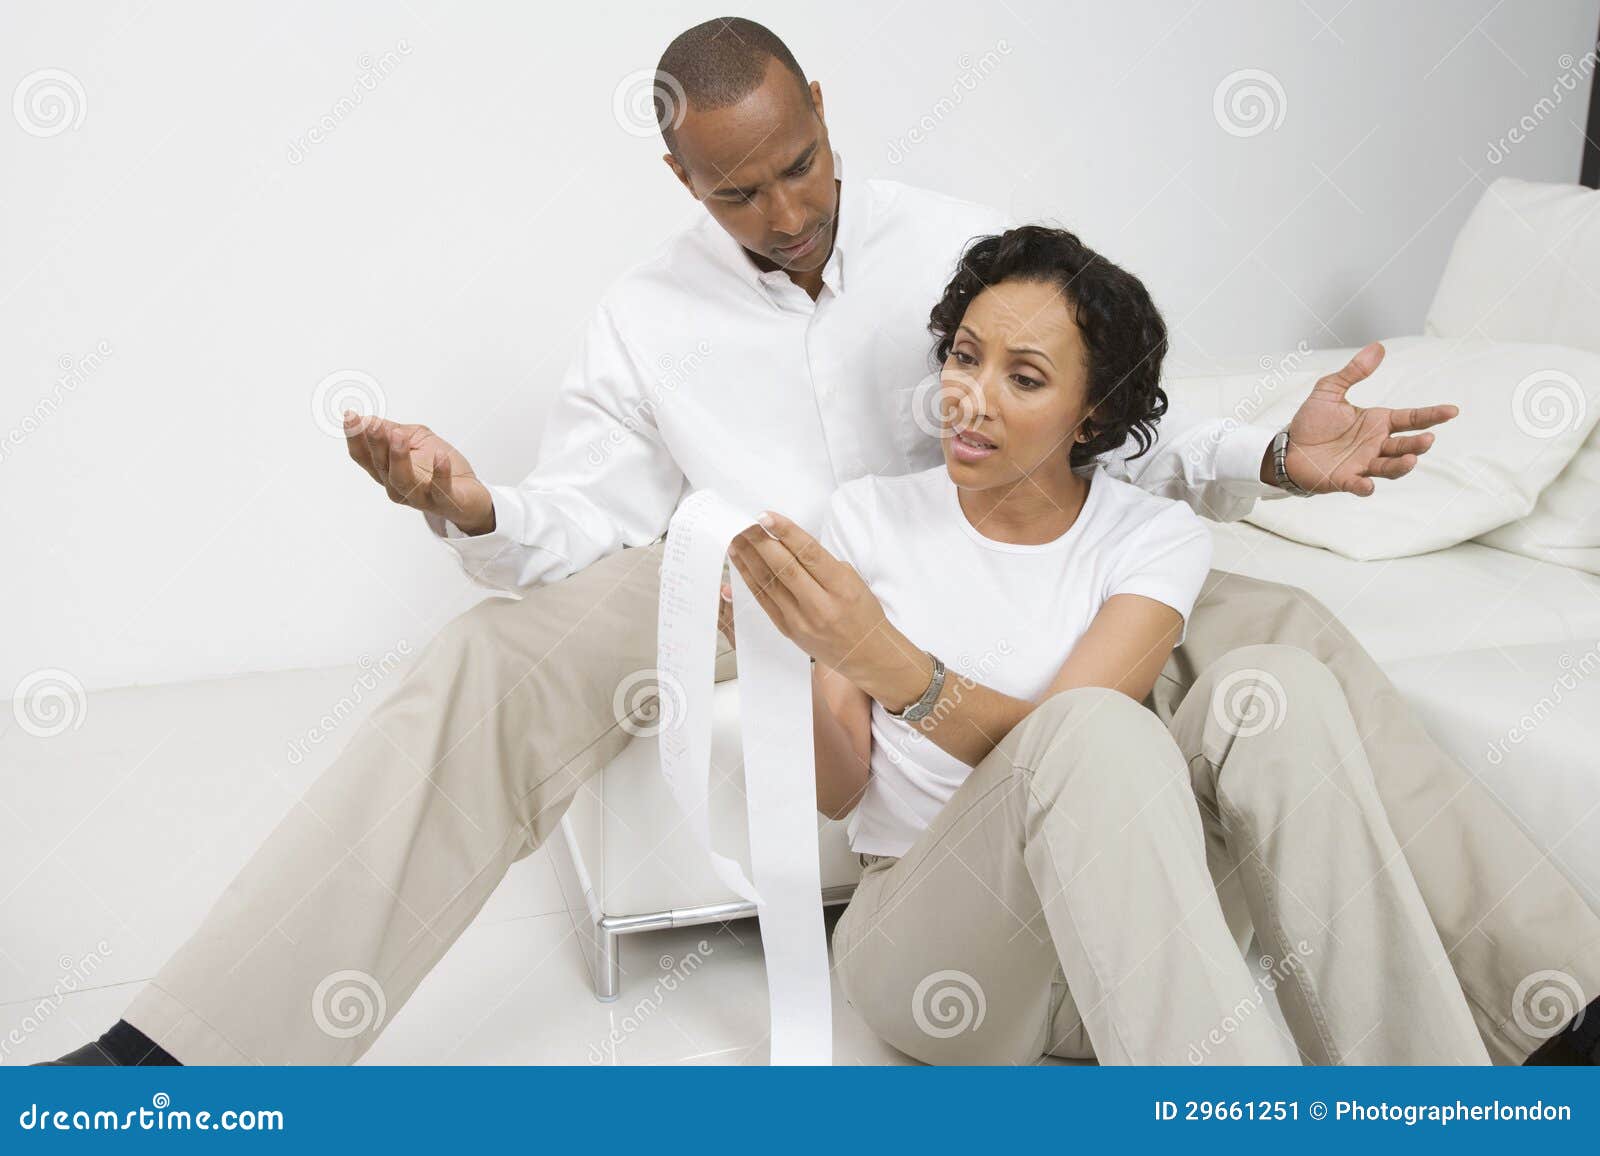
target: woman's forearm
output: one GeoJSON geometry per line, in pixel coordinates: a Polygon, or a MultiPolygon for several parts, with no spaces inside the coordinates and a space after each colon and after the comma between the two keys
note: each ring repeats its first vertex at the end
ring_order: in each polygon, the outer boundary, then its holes
{"type": "Polygon", "coordinates": [[[842,819],[854,808],[864,792],[870,775],[870,701],[852,686],[819,664],[814,669],[813,711],[817,806],[819,812],[833,819],[842,819]]]}
{"type": "MultiPolygon", "coordinates": [[[[944,688],[930,715],[909,724],[954,758],[970,766],[976,766],[1037,704],[1028,700],[1016,698],[950,671],[946,676],[944,688]]],[[[887,656],[859,677],[856,685],[888,710],[902,710],[921,697],[932,679],[933,665],[927,653],[896,632],[895,646],[884,648],[887,656]]]]}
{"type": "MultiPolygon", "coordinates": [[[[950,671],[931,714],[913,724],[932,742],[963,763],[975,767],[1036,705],[1052,695],[1075,687],[1096,686],[1117,690],[1139,702],[1146,698],[1181,635],[1183,620],[1179,612],[1162,602],[1137,595],[1119,594],[1109,599],[1074,646],[1053,679],[1035,701],[1016,698],[950,671]]],[[[930,657],[892,626],[885,640],[869,649],[861,667],[851,672],[861,690],[889,710],[901,710],[921,697],[931,681],[933,665],[930,657]]]]}

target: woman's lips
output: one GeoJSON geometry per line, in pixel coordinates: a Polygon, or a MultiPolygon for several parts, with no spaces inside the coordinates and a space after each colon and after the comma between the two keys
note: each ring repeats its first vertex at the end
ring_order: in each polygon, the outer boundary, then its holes
{"type": "Polygon", "coordinates": [[[991,444],[985,444],[974,436],[964,432],[958,432],[950,438],[952,456],[958,461],[968,463],[980,461],[997,452],[997,447],[991,444]]]}
{"type": "Polygon", "coordinates": [[[824,226],[819,226],[807,239],[792,246],[778,246],[776,250],[786,258],[791,259],[803,256],[812,251],[824,230],[824,226]]]}

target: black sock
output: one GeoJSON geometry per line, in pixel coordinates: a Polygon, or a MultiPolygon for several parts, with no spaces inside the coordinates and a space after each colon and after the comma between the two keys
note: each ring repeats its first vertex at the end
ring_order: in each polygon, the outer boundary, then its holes
{"type": "Polygon", "coordinates": [[[98,1044],[121,1066],[182,1066],[179,1061],[139,1030],[124,1020],[119,1020],[98,1040],[98,1044]]]}
{"type": "Polygon", "coordinates": [[[1524,1061],[1524,1066],[1600,1066],[1600,997],[1590,1003],[1563,1030],[1546,1041],[1524,1061]]]}

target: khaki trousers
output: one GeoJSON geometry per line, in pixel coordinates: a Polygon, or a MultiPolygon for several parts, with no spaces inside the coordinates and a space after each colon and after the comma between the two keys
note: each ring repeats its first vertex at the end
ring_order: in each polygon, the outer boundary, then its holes
{"type": "MultiPolygon", "coordinates": [[[[654,666],[660,543],[617,553],[561,581],[527,591],[521,599],[489,598],[451,622],[425,647],[395,689],[353,731],[345,747],[224,891],[200,927],[136,998],[124,1017],[186,1064],[348,1063],[357,1059],[479,910],[511,864],[544,842],[579,787],[632,741],[619,712],[617,691],[654,666]]],[[[1152,701],[1164,721],[1172,717],[1203,668],[1243,643],[1294,644],[1321,659],[1342,685],[1385,811],[1490,1052],[1498,1060],[1517,1063],[1540,1042],[1513,1023],[1512,997],[1522,979],[1543,968],[1567,972],[1588,992],[1600,989],[1600,918],[1489,794],[1432,744],[1362,648],[1317,603],[1293,589],[1215,572],[1152,701]]],[[[732,677],[735,657],[723,647],[717,676],[732,677]]],[[[653,708],[647,697],[622,696],[638,716],[653,708]]]]}
{"type": "Polygon", "coordinates": [[[1278,644],[1235,648],[1206,668],[1167,729],[1147,707],[1112,690],[1082,687],[1045,700],[980,763],[903,858],[865,856],[866,875],[833,934],[835,967],[847,998],[880,1037],[929,1063],[1031,1063],[1044,1053],[1118,1064],[1488,1064],[1486,1048],[1380,802],[1354,720],[1331,673],[1305,650],[1278,644]],[[1258,983],[1246,965],[1222,905],[1236,884],[1273,965],[1258,983]],[[1266,1008],[1275,990],[1293,1034],[1286,1037],[1266,1008]]]}

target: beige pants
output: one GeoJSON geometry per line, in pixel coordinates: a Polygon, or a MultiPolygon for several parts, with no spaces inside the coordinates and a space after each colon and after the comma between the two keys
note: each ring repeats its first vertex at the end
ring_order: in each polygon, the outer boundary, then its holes
{"type": "Polygon", "coordinates": [[[1121,1064],[1487,1064],[1490,1058],[1377,795],[1356,726],[1333,675],[1306,651],[1278,644],[1235,648],[1206,668],[1167,730],[1153,712],[1115,691],[1083,687],[1044,701],[982,761],[902,859],[866,856],[867,874],[834,931],[834,962],[845,995],[878,1035],[912,1056],[933,1063],[1030,1063],[1044,1053],[1121,1064]],[[1272,965],[1258,982],[1242,960],[1238,937],[1250,926],[1236,902],[1232,929],[1223,908],[1239,891],[1272,965]],[[1265,1006],[1276,991],[1293,1035],[1284,1034],[1265,1006]]]}
{"type": "MultiPolygon", "coordinates": [[[[618,685],[653,666],[660,545],[623,551],[516,601],[491,597],[451,622],[424,649],[394,691],[363,720],[339,755],[225,890],[199,929],[137,997],[125,1017],[185,1063],[348,1063],[360,1057],[375,1030],[352,1032],[340,1000],[361,992],[387,1023],[474,916],[511,865],[546,839],[576,791],[631,740],[613,706],[618,685]]],[[[1435,748],[1360,646],[1313,600],[1293,589],[1217,573],[1192,616],[1185,645],[1174,656],[1152,701],[1164,719],[1177,710],[1199,671],[1242,643],[1286,642],[1317,655],[1342,684],[1388,819],[1492,1056],[1516,1063],[1539,1043],[1513,1022],[1512,998],[1520,981],[1542,968],[1567,972],[1589,993],[1600,988],[1600,919],[1487,792],[1435,748]]],[[[719,678],[734,674],[733,654],[718,658],[719,678]]],[[[1123,998],[1160,1000],[1156,991],[1129,992],[1123,998]]],[[[1043,1042],[1042,1018],[1030,1030],[1043,1042]]]]}

